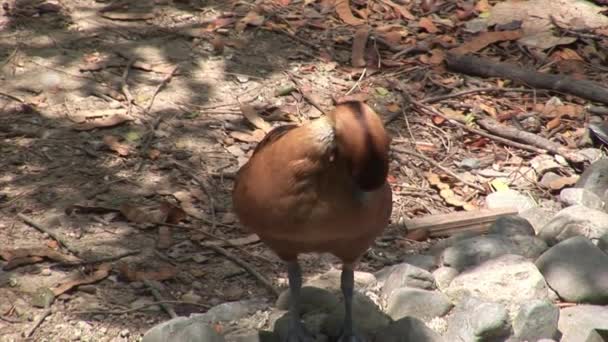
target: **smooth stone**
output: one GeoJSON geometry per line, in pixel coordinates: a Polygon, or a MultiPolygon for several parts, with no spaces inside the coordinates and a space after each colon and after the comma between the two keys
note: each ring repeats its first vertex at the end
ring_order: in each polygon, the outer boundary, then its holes
{"type": "Polygon", "coordinates": [[[448,329],[444,337],[446,341],[486,342],[492,341],[504,341],[510,334],[509,316],[506,307],[499,303],[489,302],[473,297],[465,297],[456,307],[453,313],[448,320],[448,329]]]}
{"type": "Polygon", "coordinates": [[[146,332],[142,339],[142,342],[163,342],[167,341],[178,342],[223,342],[226,340],[220,335],[210,326],[201,322],[195,318],[178,317],[156,325],[146,332]]]}
{"type": "Polygon", "coordinates": [[[553,245],[559,242],[577,235],[582,235],[593,241],[600,239],[603,235],[608,234],[608,213],[592,209],[579,205],[575,205],[566,208],[557,213],[541,230],[538,235],[542,239],[546,241],[549,245],[553,245]]]}
{"type": "Polygon", "coordinates": [[[596,304],[608,304],[608,255],[603,252],[584,236],[576,236],[561,242],[550,249],[537,259],[536,264],[548,284],[562,299],[572,302],[582,302],[596,304]]]}
{"type": "MultiPolygon", "coordinates": [[[[305,315],[301,318],[303,324],[309,333],[315,338],[315,342],[325,341],[328,338],[322,332],[322,328],[325,321],[327,320],[328,314],[318,312],[305,315]]],[[[273,330],[274,334],[278,337],[279,341],[286,341],[289,325],[289,313],[285,313],[282,317],[275,321],[273,330]]]]}
{"type": "Polygon", "coordinates": [[[226,342],[281,342],[279,336],[274,333],[275,332],[269,331],[262,331],[253,330],[249,331],[233,334],[229,334],[224,336],[226,342]]]}
{"type": "Polygon", "coordinates": [[[536,258],[546,250],[547,246],[545,242],[533,236],[520,235],[508,236],[494,234],[490,235],[480,236],[460,241],[454,245],[445,249],[439,257],[440,264],[444,266],[452,267],[458,270],[463,270],[469,267],[474,266],[502,255],[511,254],[520,255],[529,258],[536,258]]]}
{"type": "Polygon", "coordinates": [[[432,290],[436,288],[434,279],[431,273],[423,269],[406,263],[396,265],[392,266],[390,273],[387,277],[381,289],[381,294],[383,298],[388,298],[393,291],[399,288],[406,287],[412,287],[432,290]]]}
{"type": "Polygon", "coordinates": [[[203,314],[193,314],[192,317],[202,322],[209,323],[231,321],[235,321],[248,316],[258,310],[267,309],[268,305],[263,299],[254,299],[250,300],[246,300],[223,303],[213,307],[203,314]]]}
{"type": "Polygon", "coordinates": [[[561,167],[555,160],[552,156],[546,154],[542,155],[538,155],[530,160],[530,166],[540,175],[544,174],[549,171],[555,171],[561,168],[561,167]]]}
{"type": "Polygon", "coordinates": [[[533,199],[528,196],[522,194],[512,189],[507,190],[494,192],[490,194],[486,197],[486,207],[490,209],[507,208],[512,208],[516,209],[520,212],[537,206],[533,199]]]}
{"type": "Polygon", "coordinates": [[[519,216],[527,220],[532,226],[535,232],[536,236],[546,224],[549,223],[554,216],[558,211],[547,208],[538,207],[534,207],[526,210],[519,213],[519,216]]]}
{"type": "Polygon", "coordinates": [[[559,330],[562,334],[561,341],[567,342],[572,341],[585,341],[593,331],[595,329],[608,329],[608,307],[604,306],[590,305],[579,305],[561,309],[558,325],[559,330]]]}
{"type": "Polygon", "coordinates": [[[576,187],[584,188],[594,193],[598,196],[604,200],[607,200],[606,196],[608,189],[608,158],[604,158],[598,160],[591,164],[587,168],[581,175],[576,184],[576,187]]]}
{"type": "MultiPolygon", "coordinates": [[[[336,269],[332,269],[323,274],[313,277],[304,283],[304,286],[307,286],[330,290],[340,290],[341,276],[341,270],[336,269]]],[[[362,289],[374,287],[377,283],[376,277],[371,273],[359,271],[355,271],[354,274],[355,289],[362,289]]]]}
{"type": "Polygon", "coordinates": [[[436,284],[439,290],[445,291],[451,282],[459,273],[457,269],[450,267],[445,266],[437,269],[432,273],[435,279],[436,284]]]}
{"type": "Polygon", "coordinates": [[[414,288],[399,288],[392,292],[387,299],[386,312],[392,319],[397,320],[407,316],[417,318],[425,321],[437,317],[443,316],[449,312],[453,306],[445,295],[438,291],[431,291],[414,288]]]}
{"type": "MultiPolygon", "coordinates": [[[[329,312],[334,309],[334,307],[340,304],[340,299],[333,293],[327,290],[309,286],[305,286],[301,288],[301,314],[305,315],[310,312],[320,311],[321,312],[329,312]]],[[[289,308],[290,293],[288,289],[281,293],[276,302],[275,305],[278,309],[284,310],[288,310],[289,308]]]]}
{"type": "Polygon", "coordinates": [[[408,255],[404,257],[400,262],[405,263],[430,271],[437,266],[436,258],[432,255],[416,254],[411,254],[413,255],[408,255]]]}
{"type": "Polygon", "coordinates": [[[598,196],[594,193],[586,189],[582,188],[565,188],[560,193],[560,201],[568,206],[577,205],[581,205],[592,209],[599,210],[603,210],[605,206],[604,201],[598,196]]]}
{"type": "Polygon", "coordinates": [[[548,295],[547,285],[542,275],[533,263],[522,256],[514,255],[504,255],[495,259],[489,260],[478,266],[460,273],[450,284],[445,292],[453,301],[458,302],[467,297],[472,296],[489,301],[502,303],[506,305],[512,313],[517,312],[521,305],[535,299],[546,299],[548,295]]]}
{"type": "Polygon", "coordinates": [[[559,308],[548,300],[533,300],[522,305],[512,324],[515,337],[519,340],[524,341],[537,341],[546,338],[550,339],[556,337],[558,330],[559,308]]]}
{"type": "MultiPolygon", "coordinates": [[[[352,306],[353,324],[361,335],[368,338],[373,335],[376,331],[389,325],[391,321],[390,317],[381,311],[379,307],[367,297],[358,292],[354,293],[352,306]]],[[[345,309],[343,305],[335,307],[331,313],[327,315],[327,319],[323,323],[322,332],[332,339],[339,337],[343,323],[345,314],[345,309]]]]}
{"type": "Polygon", "coordinates": [[[444,342],[445,340],[437,333],[429,328],[421,321],[412,317],[406,317],[393,322],[387,327],[379,331],[376,335],[374,341],[383,342],[444,342]]]}
{"type": "Polygon", "coordinates": [[[533,227],[528,220],[522,217],[515,215],[510,215],[508,216],[504,216],[497,218],[493,224],[488,228],[488,234],[492,234],[508,236],[522,235],[527,236],[535,236],[535,231],[533,227]]]}

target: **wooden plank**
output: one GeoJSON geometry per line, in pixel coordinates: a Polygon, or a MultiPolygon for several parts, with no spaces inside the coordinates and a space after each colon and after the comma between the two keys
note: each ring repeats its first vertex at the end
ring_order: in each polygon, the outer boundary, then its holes
{"type": "Polygon", "coordinates": [[[460,232],[469,231],[474,231],[480,233],[485,233],[493,222],[499,217],[517,214],[519,212],[514,208],[500,208],[498,209],[483,209],[471,212],[464,211],[445,214],[433,215],[406,220],[405,225],[409,231],[420,229],[426,229],[430,232],[430,237],[441,237],[450,236],[460,232]]]}

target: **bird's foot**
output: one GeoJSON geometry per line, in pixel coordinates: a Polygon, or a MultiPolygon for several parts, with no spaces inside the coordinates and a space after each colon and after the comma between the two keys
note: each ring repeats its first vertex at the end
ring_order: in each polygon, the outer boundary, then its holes
{"type": "Polygon", "coordinates": [[[314,342],[315,340],[314,336],[305,328],[303,324],[297,324],[289,329],[287,333],[286,338],[281,342],[314,342]]]}
{"type": "Polygon", "coordinates": [[[368,340],[359,335],[355,334],[343,334],[338,338],[337,342],[368,342],[368,340]]]}

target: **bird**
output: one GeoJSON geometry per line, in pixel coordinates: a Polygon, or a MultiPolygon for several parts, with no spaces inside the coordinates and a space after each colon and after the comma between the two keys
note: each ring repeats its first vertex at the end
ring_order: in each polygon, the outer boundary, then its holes
{"type": "Polygon", "coordinates": [[[350,101],[335,105],[334,109],[323,116],[300,125],[288,124],[271,129],[254,149],[250,158],[237,172],[232,194],[234,210],[241,224],[256,234],[286,264],[289,285],[288,330],[284,342],[306,342],[315,340],[300,320],[302,273],[298,260],[300,253],[331,253],[342,261],[340,285],[344,300],[345,316],[338,342],[362,342],[365,338],[353,327],[352,304],[354,285],[354,270],[361,258],[389,223],[392,210],[392,191],[387,179],[389,167],[390,138],[380,117],[369,105],[359,101],[350,101]]]}

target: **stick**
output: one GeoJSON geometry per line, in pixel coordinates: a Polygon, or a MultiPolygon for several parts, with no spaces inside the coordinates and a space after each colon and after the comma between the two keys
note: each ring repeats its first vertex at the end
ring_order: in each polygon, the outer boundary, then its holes
{"type": "Polygon", "coordinates": [[[294,83],[298,90],[307,101],[318,110],[323,114],[326,115],[326,111],[306,92],[303,91],[300,83],[292,73],[286,72],[286,73],[290,79],[294,83]]]}
{"type": "Polygon", "coordinates": [[[178,317],[178,316],[174,310],[166,304],[162,296],[155,285],[150,281],[149,280],[144,278],[143,282],[149,289],[152,294],[158,302],[160,307],[172,318],[174,318],[178,317]]]}
{"type": "Polygon", "coordinates": [[[21,335],[25,338],[29,338],[42,323],[46,318],[48,316],[52,313],[51,307],[47,307],[28,330],[21,335]]]}
{"type": "Polygon", "coordinates": [[[18,97],[4,92],[0,92],[0,96],[3,96],[13,100],[21,103],[25,103],[25,101],[18,97]]]}
{"type": "Polygon", "coordinates": [[[110,310],[106,311],[102,310],[78,311],[72,311],[71,314],[98,314],[117,315],[121,315],[139,311],[145,308],[157,305],[164,304],[192,305],[207,309],[211,307],[208,305],[192,302],[183,301],[165,300],[162,301],[158,301],[141,305],[131,309],[119,310],[110,310]]]}
{"type": "Polygon", "coordinates": [[[51,266],[78,266],[94,264],[114,261],[119,260],[126,257],[138,254],[142,251],[139,250],[132,251],[128,251],[114,256],[103,257],[95,259],[78,261],[72,262],[59,262],[51,266]]]}
{"type": "Polygon", "coordinates": [[[454,172],[447,168],[443,166],[434,160],[426,156],[419,153],[413,151],[409,151],[400,147],[393,147],[393,150],[398,152],[403,153],[414,156],[425,161],[426,162],[440,169],[451,176],[458,180],[462,183],[474,188],[484,193],[488,192],[484,187],[474,183],[465,180],[454,172]]]}
{"type": "Polygon", "coordinates": [[[261,283],[277,297],[280,295],[280,291],[277,290],[268,279],[254,269],[253,267],[243,260],[232,254],[223,248],[215,245],[201,243],[201,246],[208,248],[225,257],[236,264],[244,269],[257,279],[261,283]]]}
{"type": "Polygon", "coordinates": [[[169,74],[168,74],[163,78],[161,82],[156,88],[146,108],[146,112],[149,112],[152,107],[156,97],[159,93],[162,88],[169,83],[177,71],[179,67],[179,65],[177,65],[171,70],[169,74]]]}
{"type": "Polygon", "coordinates": [[[129,71],[136,60],[136,58],[132,57],[128,62],[124,70],[121,81],[121,91],[122,89],[124,95],[128,102],[127,115],[131,115],[133,104],[133,98],[131,93],[130,92],[129,87],[127,81],[129,73],[129,71]]]}
{"type": "Polygon", "coordinates": [[[499,63],[477,57],[470,55],[460,55],[448,53],[446,57],[446,62],[448,69],[462,73],[484,77],[498,77],[505,78],[520,82],[535,88],[551,90],[563,93],[570,94],[589,100],[598,102],[608,104],[608,89],[599,83],[587,80],[578,80],[565,75],[541,73],[531,69],[526,69],[510,63],[499,63]]]}
{"type": "Polygon", "coordinates": [[[61,245],[67,250],[78,257],[79,252],[68,245],[65,240],[55,233],[51,231],[47,228],[38,223],[37,223],[22,213],[18,213],[17,216],[22,219],[25,223],[42,232],[47,234],[61,245]]]}
{"type": "Polygon", "coordinates": [[[489,92],[534,92],[538,91],[534,89],[520,88],[512,88],[490,87],[485,88],[479,88],[466,90],[459,92],[449,94],[441,95],[434,97],[427,98],[419,101],[420,103],[427,104],[438,102],[443,100],[462,96],[476,93],[489,92]]]}

